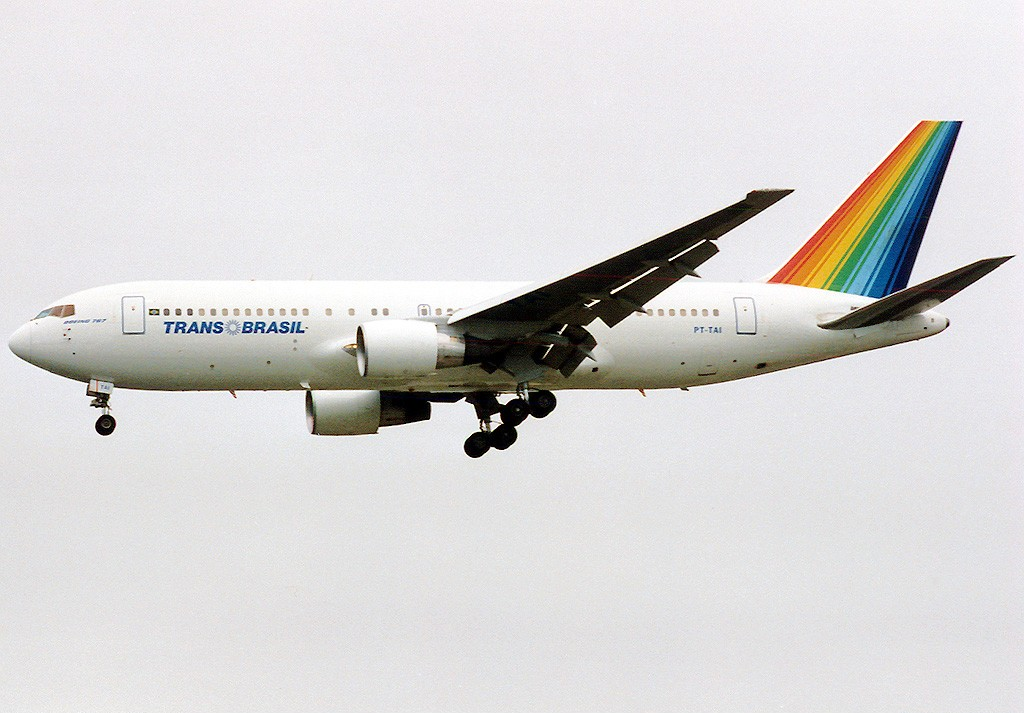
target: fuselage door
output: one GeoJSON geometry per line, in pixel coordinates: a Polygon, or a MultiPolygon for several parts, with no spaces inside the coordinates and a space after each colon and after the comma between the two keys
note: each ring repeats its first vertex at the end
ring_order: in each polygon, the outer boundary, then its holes
{"type": "Polygon", "coordinates": [[[757,319],[755,303],[753,298],[749,297],[735,297],[734,302],[736,318],[736,330],[737,334],[742,334],[755,335],[757,332],[757,319]]]}
{"type": "Polygon", "coordinates": [[[145,334],[145,301],[143,296],[124,296],[122,299],[122,334],[145,334]]]}

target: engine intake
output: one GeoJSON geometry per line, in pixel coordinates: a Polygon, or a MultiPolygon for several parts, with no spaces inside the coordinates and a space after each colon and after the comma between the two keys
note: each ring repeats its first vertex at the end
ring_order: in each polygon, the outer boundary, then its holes
{"type": "Polygon", "coordinates": [[[355,391],[307,391],[305,402],[307,423],[310,433],[317,435],[363,435],[376,433],[380,427],[399,425],[428,420],[431,415],[431,405],[429,401],[404,394],[369,390],[355,391]]]}
{"type": "Polygon", "coordinates": [[[432,322],[409,320],[379,320],[363,323],[357,329],[356,339],[357,345],[356,355],[359,374],[364,377],[411,377],[427,375],[439,369],[465,365],[466,345],[463,336],[444,333],[432,322]]]}

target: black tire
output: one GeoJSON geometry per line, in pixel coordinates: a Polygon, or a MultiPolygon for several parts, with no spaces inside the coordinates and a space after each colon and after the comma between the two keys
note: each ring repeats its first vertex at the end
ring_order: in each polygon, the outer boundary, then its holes
{"type": "Polygon", "coordinates": [[[550,414],[555,408],[557,404],[557,400],[555,396],[552,392],[545,390],[541,390],[530,393],[529,410],[531,415],[536,418],[543,418],[550,414]]]}
{"type": "Polygon", "coordinates": [[[98,434],[102,436],[108,436],[114,432],[116,425],[116,421],[113,416],[106,414],[102,414],[97,420],[95,424],[95,428],[98,434]]]}
{"type": "Polygon", "coordinates": [[[502,423],[513,428],[519,425],[529,416],[530,412],[529,406],[525,400],[519,398],[515,398],[501,406],[500,413],[502,423]]]}
{"type": "Polygon", "coordinates": [[[466,440],[464,444],[464,450],[467,455],[472,458],[478,458],[484,455],[491,447],[490,439],[488,433],[477,432],[470,435],[466,440]]]}
{"type": "Polygon", "coordinates": [[[493,430],[490,435],[490,445],[497,450],[505,450],[515,443],[518,437],[518,433],[514,427],[503,424],[493,430]]]}

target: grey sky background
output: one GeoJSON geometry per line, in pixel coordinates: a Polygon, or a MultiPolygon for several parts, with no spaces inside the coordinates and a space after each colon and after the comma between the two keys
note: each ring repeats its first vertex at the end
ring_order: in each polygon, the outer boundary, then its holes
{"type": "MultiPolygon", "coordinates": [[[[318,439],[306,434],[301,394],[114,394],[117,434],[98,438],[83,387],[0,353],[0,390],[6,407],[0,441],[0,708],[9,711],[748,711],[1018,711],[1024,706],[1021,294],[1023,256],[942,306],[953,326],[935,339],[692,392],[565,393],[550,419],[524,424],[517,446],[472,462],[460,450],[475,421],[467,405],[437,406],[433,421],[353,439],[318,439]]],[[[0,331],[4,335],[65,294],[94,285],[136,279],[543,279],[604,258],[733,202],[754,187],[793,187],[796,193],[724,239],[704,278],[757,280],[785,260],[919,118],[965,120],[913,277],[915,283],[975,259],[1022,251],[1024,14],[1019,3],[714,3],[468,5],[423,3],[271,6],[3,3],[0,31],[0,331]]]]}

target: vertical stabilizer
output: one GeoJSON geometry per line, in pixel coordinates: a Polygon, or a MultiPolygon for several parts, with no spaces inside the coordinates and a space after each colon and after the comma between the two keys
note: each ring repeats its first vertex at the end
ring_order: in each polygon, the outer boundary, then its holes
{"type": "Polygon", "coordinates": [[[906,287],[946,168],[961,125],[960,121],[921,121],[840,207],[768,282],[792,284],[880,298],[906,287]]]}

